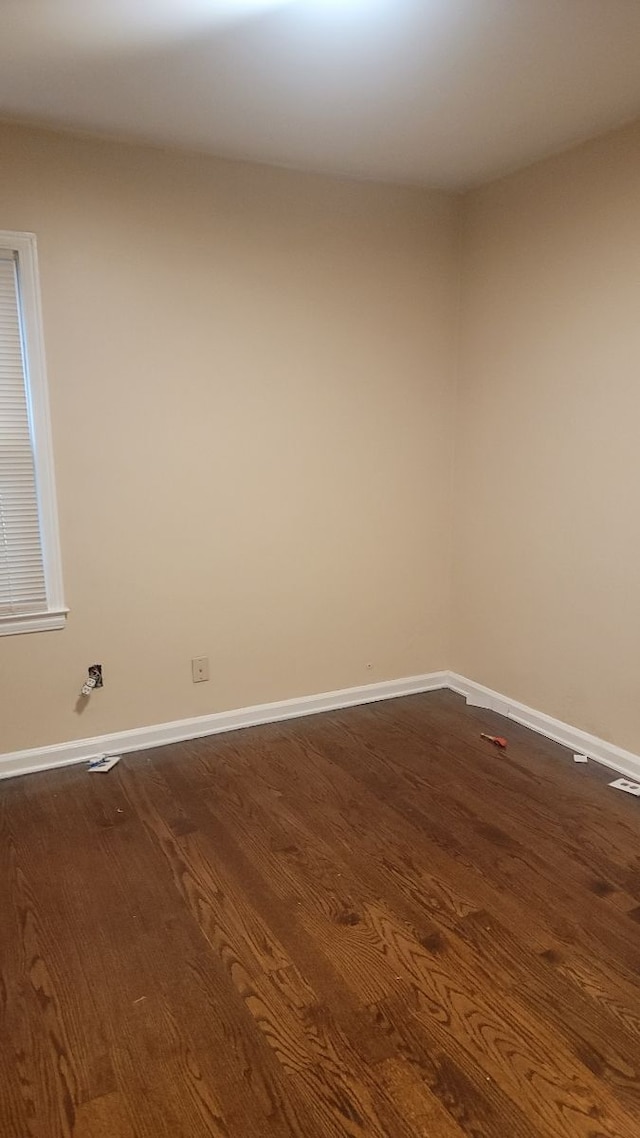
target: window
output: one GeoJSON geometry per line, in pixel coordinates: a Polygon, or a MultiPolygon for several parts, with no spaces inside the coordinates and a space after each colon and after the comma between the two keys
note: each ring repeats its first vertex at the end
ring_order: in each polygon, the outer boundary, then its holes
{"type": "Polygon", "coordinates": [[[66,615],[63,598],[52,454],[38,284],[36,242],[32,234],[0,231],[0,635],[63,628],[66,615]]]}

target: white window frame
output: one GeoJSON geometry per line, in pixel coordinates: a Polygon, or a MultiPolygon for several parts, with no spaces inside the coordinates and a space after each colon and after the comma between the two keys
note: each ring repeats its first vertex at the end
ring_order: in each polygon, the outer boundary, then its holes
{"type": "Polygon", "coordinates": [[[39,613],[0,615],[0,636],[65,628],[67,612],[64,599],[49,402],[45,361],[43,328],[39,282],[36,236],[32,233],[0,230],[0,247],[14,252],[17,257],[18,273],[19,305],[22,329],[25,381],[30,430],[33,450],[40,537],[46,592],[46,607],[39,613]]]}

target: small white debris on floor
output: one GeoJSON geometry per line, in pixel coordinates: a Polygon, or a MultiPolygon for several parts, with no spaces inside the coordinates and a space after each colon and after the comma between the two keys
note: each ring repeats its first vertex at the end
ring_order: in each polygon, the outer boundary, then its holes
{"type": "Polygon", "coordinates": [[[576,763],[588,763],[588,756],[581,754],[573,754],[573,761],[576,763]]]}
{"type": "Polygon", "coordinates": [[[115,765],[120,761],[121,756],[108,756],[104,755],[99,758],[90,762],[88,768],[89,773],[106,773],[115,765]]]}
{"type": "Polygon", "coordinates": [[[610,786],[632,795],[640,797],[640,783],[636,783],[624,778],[617,779],[609,784],[610,786]]]}

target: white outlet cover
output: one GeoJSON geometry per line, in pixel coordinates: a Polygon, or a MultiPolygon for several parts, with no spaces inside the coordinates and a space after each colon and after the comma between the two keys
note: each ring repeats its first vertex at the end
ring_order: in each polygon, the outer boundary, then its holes
{"type": "Polygon", "coordinates": [[[89,773],[105,773],[107,772],[120,761],[121,756],[104,756],[99,760],[91,762],[88,768],[89,773]]]}
{"type": "Polygon", "coordinates": [[[609,784],[612,787],[620,790],[632,795],[640,797],[640,783],[636,783],[626,779],[621,778],[609,784]]]}

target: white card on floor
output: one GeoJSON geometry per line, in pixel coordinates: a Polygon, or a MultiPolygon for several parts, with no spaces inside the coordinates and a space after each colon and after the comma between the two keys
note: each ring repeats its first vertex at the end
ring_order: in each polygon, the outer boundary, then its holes
{"type": "Polygon", "coordinates": [[[581,754],[574,754],[573,759],[575,763],[588,763],[588,756],[581,754]]]}
{"type": "Polygon", "coordinates": [[[93,761],[88,767],[89,773],[104,773],[108,771],[120,761],[121,756],[103,756],[101,759],[93,761]]]}
{"type": "Polygon", "coordinates": [[[640,797],[640,783],[636,783],[626,779],[621,778],[609,784],[610,786],[621,790],[627,793],[640,797]]]}

